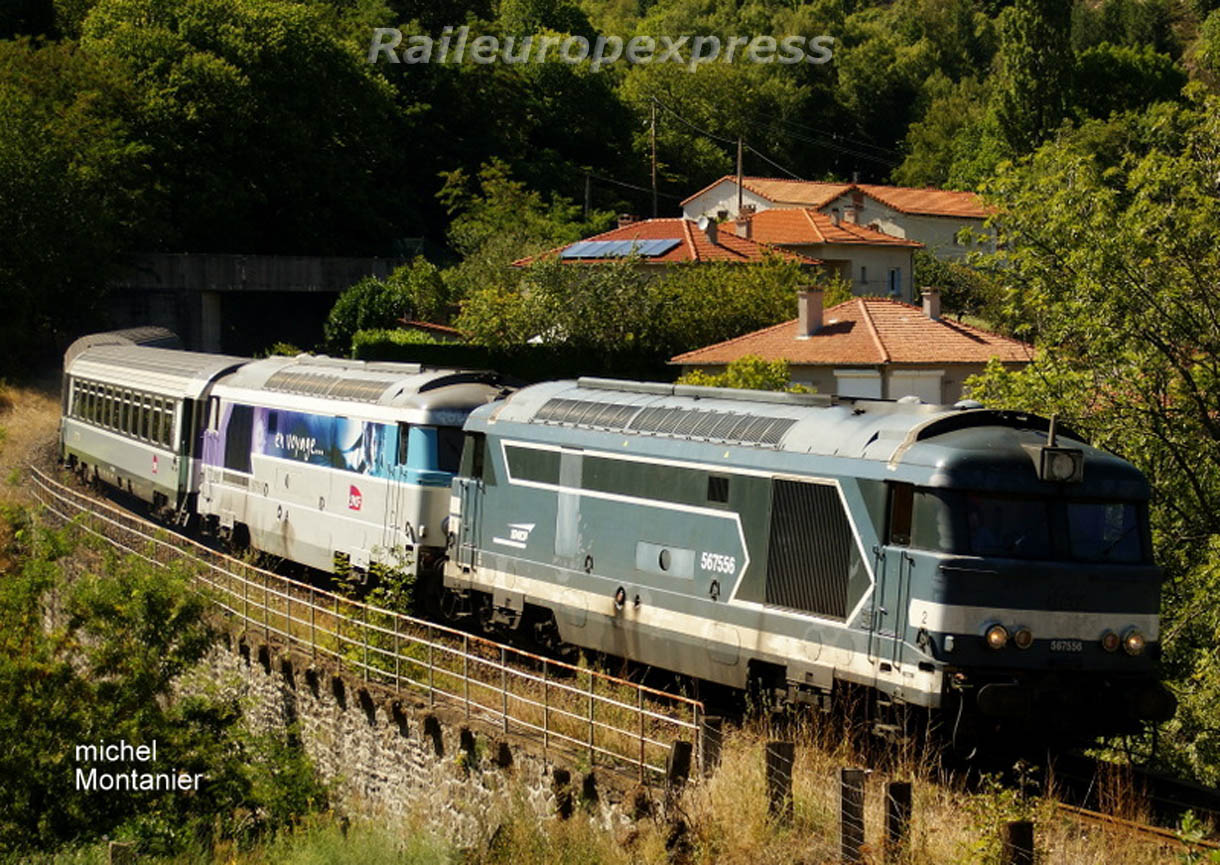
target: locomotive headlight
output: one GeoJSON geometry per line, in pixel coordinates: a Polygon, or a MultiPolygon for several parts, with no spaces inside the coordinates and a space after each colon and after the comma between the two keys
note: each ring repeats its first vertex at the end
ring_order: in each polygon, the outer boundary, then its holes
{"type": "Polygon", "coordinates": [[[1141,654],[1145,648],[1145,637],[1136,629],[1132,629],[1127,631],[1123,638],[1123,647],[1127,654],[1134,656],[1141,654]]]}
{"type": "Polygon", "coordinates": [[[1059,448],[1046,446],[1041,448],[1041,457],[1039,467],[1039,479],[1056,482],[1078,482],[1082,480],[1084,456],[1082,450],[1070,448],[1059,448]]]}
{"type": "Polygon", "coordinates": [[[1013,643],[1020,649],[1027,649],[1031,647],[1034,641],[1034,637],[1031,630],[1027,627],[1021,625],[1015,632],[1013,636],[1013,643]]]}
{"type": "Polygon", "coordinates": [[[1118,634],[1111,630],[1107,630],[1103,634],[1100,641],[1103,649],[1108,652],[1112,653],[1118,650],[1121,641],[1118,634]]]}
{"type": "Polygon", "coordinates": [[[987,644],[991,649],[996,650],[1002,649],[1007,645],[1009,638],[1009,634],[1002,624],[994,624],[987,629],[985,633],[985,639],[987,644]]]}

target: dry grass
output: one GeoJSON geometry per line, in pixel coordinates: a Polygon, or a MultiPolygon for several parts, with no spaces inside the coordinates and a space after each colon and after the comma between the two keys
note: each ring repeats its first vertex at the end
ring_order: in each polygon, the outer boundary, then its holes
{"type": "Polygon", "coordinates": [[[5,498],[20,498],[23,494],[20,483],[25,466],[33,461],[43,465],[54,459],[54,442],[56,438],[60,413],[58,393],[50,389],[9,386],[0,381],[0,482],[6,486],[5,498]]]}

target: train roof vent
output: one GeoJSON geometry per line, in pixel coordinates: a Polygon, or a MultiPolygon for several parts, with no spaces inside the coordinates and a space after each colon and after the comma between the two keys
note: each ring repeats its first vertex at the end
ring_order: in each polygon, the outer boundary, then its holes
{"type": "Polygon", "coordinates": [[[376,402],[393,383],[383,380],[356,378],[343,378],[334,384],[328,395],[333,398],[361,401],[376,402]]]}
{"type": "Polygon", "coordinates": [[[265,385],[266,389],[302,395],[308,395],[358,401],[377,401],[392,383],[384,380],[341,376],[316,372],[306,372],[289,368],[275,372],[268,379],[265,385]]]}
{"type": "Polygon", "coordinates": [[[639,410],[638,406],[624,404],[556,398],[547,401],[534,416],[534,421],[587,426],[612,430],[622,430],[629,419],[639,410]]]}

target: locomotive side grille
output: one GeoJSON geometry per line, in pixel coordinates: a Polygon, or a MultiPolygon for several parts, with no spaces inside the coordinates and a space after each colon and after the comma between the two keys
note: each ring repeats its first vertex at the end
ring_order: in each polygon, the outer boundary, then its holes
{"type": "Polygon", "coordinates": [[[773,483],[770,539],[765,594],[766,603],[843,620],[846,619],[848,586],[852,561],[852,531],[835,487],[831,485],[775,479],[773,483]]]}
{"type": "Polygon", "coordinates": [[[792,418],[782,418],[664,406],[642,407],[637,405],[553,398],[539,408],[533,418],[536,423],[553,423],[612,431],[721,441],[727,443],[776,447],[783,436],[797,421],[792,418]]]}

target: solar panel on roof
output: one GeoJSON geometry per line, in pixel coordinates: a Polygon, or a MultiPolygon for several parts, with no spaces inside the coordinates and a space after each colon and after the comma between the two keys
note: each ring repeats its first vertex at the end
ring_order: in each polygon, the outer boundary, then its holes
{"type": "Polygon", "coordinates": [[[569,259],[590,258],[605,258],[626,257],[634,254],[644,257],[654,257],[664,254],[679,244],[681,240],[676,238],[666,238],[664,239],[603,241],[581,241],[570,245],[561,251],[560,257],[569,259]]]}

